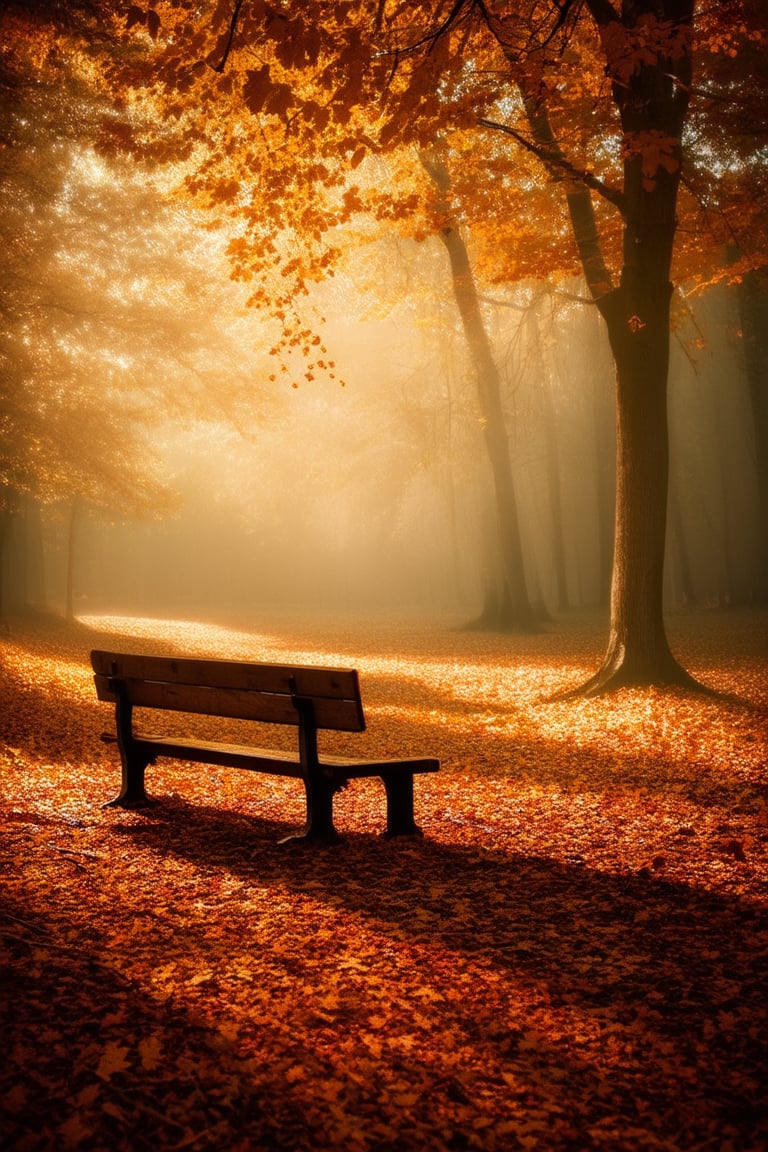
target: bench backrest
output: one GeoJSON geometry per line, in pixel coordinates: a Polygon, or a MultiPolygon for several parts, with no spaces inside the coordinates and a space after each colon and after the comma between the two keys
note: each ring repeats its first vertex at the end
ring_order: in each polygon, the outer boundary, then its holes
{"type": "Polygon", "coordinates": [[[311,701],[316,727],[344,731],[362,731],[365,727],[357,670],[227,662],[223,660],[132,655],[96,650],[90,653],[98,699],[115,703],[120,691],[132,706],[155,708],[282,724],[300,725],[300,716],[294,700],[311,701]]]}

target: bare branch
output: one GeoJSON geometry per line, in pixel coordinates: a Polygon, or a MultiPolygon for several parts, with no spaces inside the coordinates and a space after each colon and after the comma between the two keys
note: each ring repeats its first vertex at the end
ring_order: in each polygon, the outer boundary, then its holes
{"type": "Polygon", "coordinates": [[[480,125],[499,131],[510,136],[525,149],[534,155],[552,170],[582,184],[598,193],[601,197],[616,207],[623,216],[625,213],[625,197],[621,191],[606,184],[591,172],[578,167],[562,156],[558,149],[551,150],[535,143],[511,127],[485,118],[479,118],[480,125]]]}
{"type": "Polygon", "coordinates": [[[236,31],[243,0],[235,0],[235,4],[231,18],[227,39],[223,55],[217,64],[211,64],[210,59],[207,61],[212,70],[217,73],[223,73],[225,67],[232,48],[234,38],[236,31]]]}
{"type": "Polygon", "coordinates": [[[425,45],[429,45],[430,50],[436,41],[448,31],[458,20],[463,8],[468,5],[471,11],[476,5],[476,0],[456,0],[447,16],[435,30],[428,33],[406,47],[399,47],[394,49],[394,54],[398,57],[413,53],[425,45]]]}

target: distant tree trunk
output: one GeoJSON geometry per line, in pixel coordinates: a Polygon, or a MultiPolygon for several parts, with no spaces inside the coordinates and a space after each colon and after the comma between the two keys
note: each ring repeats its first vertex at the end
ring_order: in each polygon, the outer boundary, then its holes
{"type": "Polygon", "coordinates": [[[71,503],[67,534],[65,594],[65,619],[70,623],[74,618],[74,573],[78,538],[78,532],[82,516],[82,499],[76,494],[71,503]]]}
{"type": "Polygon", "coordinates": [[[763,529],[758,538],[759,555],[758,560],[759,565],[754,597],[760,603],[768,603],[768,266],[757,271],[749,273],[738,286],[738,300],[743,337],[745,368],[749,385],[754,430],[761,522],[763,529]]]}
{"type": "Polygon", "coordinates": [[[10,630],[9,623],[6,612],[6,575],[7,559],[6,548],[8,536],[8,524],[9,514],[7,510],[0,508],[0,635],[7,635],[10,630]]]}
{"type": "Polygon", "coordinates": [[[24,532],[26,555],[26,575],[25,604],[31,607],[40,608],[44,607],[46,602],[46,572],[42,522],[42,511],[40,503],[30,495],[24,502],[24,532]]]}
{"type": "Polygon", "coordinates": [[[494,486],[499,546],[503,579],[501,588],[496,596],[488,588],[483,611],[477,623],[482,627],[517,630],[536,630],[538,617],[531,605],[526,584],[518,511],[502,402],[500,377],[483,319],[475,281],[465,243],[458,229],[450,220],[448,200],[449,180],[447,169],[439,159],[422,155],[422,162],[438,189],[446,221],[439,234],[449,256],[454,294],[461,319],[477,384],[485,438],[494,486]]]}
{"type": "Polygon", "coordinates": [[[29,495],[10,492],[6,498],[6,507],[3,513],[3,595],[6,623],[10,612],[24,611],[32,604],[41,604],[44,598],[43,554],[39,506],[29,495]]]}
{"type": "Polygon", "coordinates": [[[680,495],[676,485],[672,483],[669,504],[670,549],[678,572],[681,591],[682,603],[687,607],[693,607],[697,601],[681,504],[680,495]]]}
{"type": "Polygon", "coordinates": [[[544,407],[544,425],[547,483],[552,531],[552,541],[558,612],[567,612],[570,607],[567,578],[567,571],[561,484],[560,457],[557,439],[557,431],[552,398],[547,382],[543,385],[544,407]]]}
{"type": "MultiPolygon", "coordinates": [[[[598,543],[598,574],[597,603],[602,607],[609,606],[612,567],[615,514],[615,403],[606,377],[600,372],[592,381],[591,407],[595,466],[597,533],[598,543]]],[[[599,328],[594,336],[604,338],[605,332],[599,313],[595,312],[594,322],[599,328]]]]}
{"type": "Polygon", "coordinates": [[[460,565],[461,553],[459,542],[459,534],[454,473],[454,427],[452,383],[447,357],[444,372],[446,395],[443,408],[446,419],[446,462],[444,475],[445,497],[448,519],[451,574],[450,583],[450,599],[456,603],[460,603],[462,599],[463,579],[460,565]]]}

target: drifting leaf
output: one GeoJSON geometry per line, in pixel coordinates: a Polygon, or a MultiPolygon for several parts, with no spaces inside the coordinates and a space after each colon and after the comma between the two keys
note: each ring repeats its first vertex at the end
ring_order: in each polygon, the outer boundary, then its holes
{"type": "Polygon", "coordinates": [[[101,1079],[107,1080],[116,1073],[124,1071],[128,1068],[127,1056],[129,1049],[114,1042],[110,1042],[106,1046],[99,1061],[96,1073],[101,1079]]]}
{"type": "Polygon", "coordinates": [[[138,1045],[138,1049],[141,1065],[146,1071],[152,1071],[161,1065],[163,1045],[160,1037],[154,1034],[141,1040],[138,1045]]]}
{"type": "Polygon", "coordinates": [[[9,1112],[17,1112],[25,1107],[28,1097],[28,1091],[25,1085],[21,1084],[15,1084],[2,1098],[3,1107],[9,1112]]]}

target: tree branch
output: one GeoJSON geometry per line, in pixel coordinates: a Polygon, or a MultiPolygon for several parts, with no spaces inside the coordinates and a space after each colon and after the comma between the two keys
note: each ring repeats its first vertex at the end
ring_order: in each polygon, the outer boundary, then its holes
{"type": "Polygon", "coordinates": [[[230,20],[230,24],[223,55],[217,64],[210,64],[210,57],[207,62],[213,71],[217,73],[223,73],[225,67],[232,48],[233,41],[243,0],[235,0],[235,6],[230,20]]]}
{"type": "Polygon", "coordinates": [[[468,2],[471,10],[475,5],[475,0],[455,0],[451,10],[439,26],[434,30],[421,37],[413,43],[404,47],[396,47],[391,52],[381,52],[383,56],[394,54],[398,58],[415,52],[420,48],[428,44],[431,49],[435,42],[451,28],[457,21],[463,9],[468,2]]]}
{"type": "Polygon", "coordinates": [[[591,172],[578,167],[562,156],[558,149],[551,150],[536,144],[511,127],[485,118],[480,118],[479,125],[499,131],[510,136],[525,149],[534,155],[552,170],[558,171],[563,175],[583,184],[598,193],[601,197],[615,206],[624,217],[625,211],[625,197],[621,191],[606,184],[591,172]]]}
{"type": "Polygon", "coordinates": [[[596,23],[600,27],[604,27],[610,23],[621,20],[620,14],[614,6],[611,0],[585,0],[587,6],[596,23]]]}

